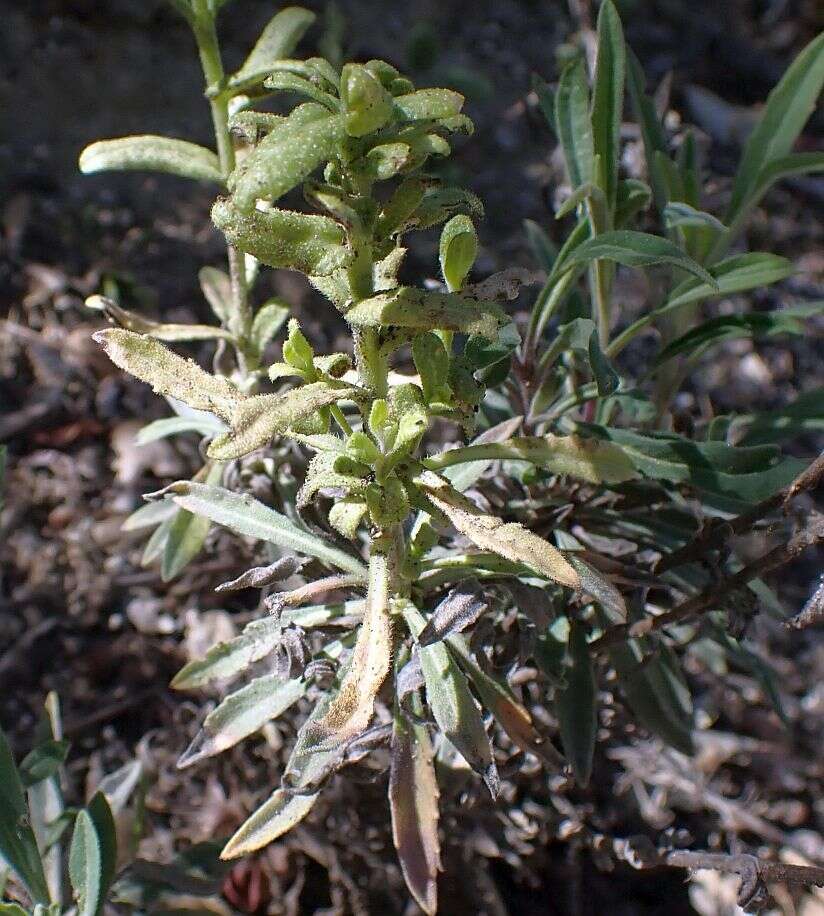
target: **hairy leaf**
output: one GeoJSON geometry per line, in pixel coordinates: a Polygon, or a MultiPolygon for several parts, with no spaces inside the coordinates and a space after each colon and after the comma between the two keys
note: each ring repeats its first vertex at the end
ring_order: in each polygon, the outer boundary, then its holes
{"type": "Polygon", "coordinates": [[[589,91],[587,83],[586,66],[583,60],[579,58],[564,69],[560,77],[555,97],[554,116],[554,127],[563,150],[568,177],[572,191],[593,180],[593,135],[589,109],[589,91]]]}
{"type": "Polygon", "coordinates": [[[581,587],[580,577],[557,549],[516,522],[507,523],[496,517],[485,514],[473,503],[457,491],[444,478],[426,470],[416,481],[429,499],[450,521],[458,531],[482,549],[488,550],[514,562],[524,564],[552,581],[577,590],[581,587]]]}
{"type": "Polygon", "coordinates": [[[262,82],[271,71],[273,64],[280,59],[289,57],[306,31],[316,19],[316,14],[303,8],[293,6],[281,10],[272,18],[264,29],[254,47],[240,68],[229,80],[229,88],[235,93],[247,90],[262,82]]]}
{"type": "Polygon", "coordinates": [[[193,408],[211,412],[228,421],[243,397],[236,387],[227,379],[207,373],[191,360],[182,358],[151,338],[121,329],[109,329],[96,332],[92,337],[102,345],[110,359],[119,367],[152,386],[155,392],[173,397],[193,408]]]}
{"type": "Polygon", "coordinates": [[[295,110],[265,137],[246,158],[235,172],[230,183],[233,203],[242,214],[247,215],[253,211],[256,201],[260,199],[274,201],[308,177],[314,170],[331,157],[345,136],[344,119],[342,115],[331,114],[326,108],[315,103],[306,103],[295,110]]]}
{"type": "Polygon", "coordinates": [[[431,916],[437,911],[437,874],[441,867],[438,831],[438,806],[439,792],[433,762],[432,749],[428,733],[422,726],[408,722],[400,711],[396,710],[391,750],[389,797],[392,822],[393,840],[407,887],[415,900],[424,912],[431,916]]]}
{"type": "Polygon", "coordinates": [[[216,437],[209,446],[207,453],[210,458],[223,461],[238,458],[269,443],[274,436],[284,434],[291,427],[307,416],[314,415],[319,409],[353,397],[359,390],[346,386],[333,387],[325,382],[317,382],[293,389],[283,394],[271,395],[259,395],[245,399],[238,404],[230,419],[231,430],[216,437]]]}
{"type": "Polygon", "coordinates": [[[158,171],[198,180],[211,181],[222,184],[224,180],[217,155],[210,150],[191,142],[160,136],[142,135],[95,142],[82,151],[79,161],[80,171],[87,175],[102,171],[123,170],[158,171]]]}
{"type": "Polygon", "coordinates": [[[365,576],[366,570],[360,561],[317,536],[306,531],[286,517],[249,496],[236,493],[218,487],[186,481],[171,484],[168,490],[177,505],[186,510],[206,516],[214,522],[230,528],[238,534],[267,541],[312,556],[348,572],[365,576]]]}
{"type": "Polygon", "coordinates": [[[305,694],[308,685],[301,677],[285,681],[275,674],[254,679],[248,685],[226,697],[206,718],[200,730],[177,762],[177,768],[183,769],[211,756],[221,753],[260,729],[264,724],[278,717],[305,694]]]}
{"type": "Polygon", "coordinates": [[[412,287],[402,287],[361,301],[346,313],[347,320],[356,327],[378,327],[386,325],[423,330],[449,330],[478,335],[495,341],[499,328],[507,322],[506,314],[495,301],[474,300],[457,295],[430,292],[412,287]]]}
{"type": "MultiPolygon", "coordinates": [[[[419,648],[419,654],[427,692],[427,703],[440,729],[474,770],[482,776],[493,798],[497,796],[499,788],[499,778],[492,754],[491,745],[476,704],[471,694],[465,677],[442,641],[429,646],[419,648]]],[[[408,603],[403,608],[404,617],[413,635],[419,635],[425,627],[425,620],[415,607],[408,603]]]]}
{"type": "Polygon", "coordinates": [[[256,210],[244,215],[230,199],[221,199],[213,206],[211,215],[215,226],[223,232],[229,242],[270,267],[294,270],[319,277],[325,277],[347,264],[351,256],[345,245],[345,233],[340,225],[328,217],[275,209],[264,211],[256,210]]]}
{"type": "Polygon", "coordinates": [[[638,477],[638,473],[629,459],[621,449],[596,438],[587,438],[576,435],[558,436],[550,433],[540,437],[523,437],[485,444],[475,444],[462,448],[449,450],[424,460],[425,465],[432,470],[438,470],[460,464],[484,460],[504,460],[527,461],[552,473],[569,475],[595,483],[618,484],[638,477]]]}
{"type": "Polygon", "coordinates": [[[824,85],[824,34],[820,34],[797,56],[778,84],[769,95],[761,119],[747,141],[735,180],[725,222],[730,225],[749,204],[751,196],[756,192],[761,174],[772,162],[789,155],[797,138],[814,109],[824,85]]]}

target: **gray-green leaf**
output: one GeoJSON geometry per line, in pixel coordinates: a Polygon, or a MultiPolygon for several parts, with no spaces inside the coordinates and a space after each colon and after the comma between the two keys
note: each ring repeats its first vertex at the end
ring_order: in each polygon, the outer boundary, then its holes
{"type": "Polygon", "coordinates": [[[217,155],[210,150],[190,142],[161,136],[141,135],[95,142],[82,151],[79,161],[80,169],[85,175],[103,171],[120,170],[158,171],[198,180],[210,181],[222,184],[224,180],[217,155]]]}

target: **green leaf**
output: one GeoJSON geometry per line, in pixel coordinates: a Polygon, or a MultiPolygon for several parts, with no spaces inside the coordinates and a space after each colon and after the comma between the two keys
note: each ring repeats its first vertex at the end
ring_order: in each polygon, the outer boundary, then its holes
{"type": "Polygon", "coordinates": [[[35,902],[47,904],[51,901],[35,836],[29,823],[23,785],[16,767],[4,732],[0,728],[0,855],[23,883],[35,902]]]}
{"type": "Polygon", "coordinates": [[[633,465],[621,448],[610,443],[579,436],[557,436],[551,433],[543,436],[524,437],[448,450],[426,459],[422,462],[432,470],[439,470],[461,464],[485,460],[527,461],[554,474],[566,474],[594,483],[618,484],[639,476],[633,465]]]}
{"type": "Polygon", "coordinates": [[[759,313],[751,313],[740,315],[723,315],[706,321],[672,341],[658,354],[653,365],[657,367],[678,355],[696,355],[719,341],[747,337],[753,338],[770,337],[782,334],[803,335],[807,330],[801,319],[824,312],[824,302],[798,307],[759,313]]]}
{"type": "Polygon", "coordinates": [[[796,58],[768,97],[761,119],[746,143],[734,184],[725,222],[731,226],[752,203],[766,169],[774,162],[787,156],[815,107],[824,85],[824,34],[820,34],[808,44],[796,58]]]}
{"type": "Polygon", "coordinates": [[[731,295],[777,282],[793,274],[793,264],[785,258],[768,253],[757,252],[733,256],[717,263],[708,269],[716,281],[714,286],[694,277],[690,277],[677,286],[663,305],[639,319],[615,338],[607,349],[608,356],[615,357],[635,335],[661,317],[670,314],[687,306],[713,297],[731,295]]]}
{"type": "Polygon", "coordinates": [[[165,418],[151,422],[140,430],[135,438],[135,444],[140,447],[155,441],[172,436],[188,432],[196,432],[203,436],[215,436],[228,430],[226,424],[216,418],[207,415],[202,417],[198,416],[188,417],[177,416],[165,418]]]}
{"type": "Polygon", "coordinates": [[[402,287],[361,301],[346,313],[347,322],[357,327],[379,327],[387,325],[420,330],[449,330],[472,334],[477,334],[492,340],[497,339],[498,329],[507,322],[507,315],[496,302],[463,298],[459,295],[430,292],[413,287],[402,287]]]}
{"type": "Polygon", "coordinates": [[[598,397],[607,397],[615,393],[620,386],[620,378],[600,348],[597,331],[593,331],[589,340],[587,350],[590,364],[597,387],[598,397]]]}
{"type": "Polygon", "coordinates": [[[516,522],[506,523],[499,518],[484,513],[473,503],[457,491],[442,477],[430,471],[425,471],[415,481],[435,507],[444,514],[458,531],[483,550],[488,550],[513,562],[523,564],[552,581],[577,590],[580,586],[579,576],[557,549],[516,522]]]}
{"type": "Polygon", "coordinates": [[[556,761],[551,744],[536,731],[530,714],[524,705],[518,701],[506,683],[487,674],[473,659],[466,645],[466,640],[455,634],[447,636],[450,651],[456,655],[462,668],[474,688],[483,708],[489,711],[499,725],[516,746],[554,765],[556,761]]]}
{"type": "Polygon", "coordinates": [[[98,790],[85,808],[94,828],[100,856],[99,879],[99,901],[95,912],[100,913],[106,900],[106,896],[116,874],[117,858],[117,832],[113,814],[106,796],[102,791],[98,790]]]}
{"type": "Polygon", "coordinates": [[[463,108],[464,98],[461,94],[448,89],[431,88],[419,90],[408,94],[396,96],[393,101],[395,111],[402,120],[410,121],[449,118],[459,114],[463,108]]]}
{"type": "Polygon", "coordinates": [[[230,419],[234,409],[241,401],[243,397],[236,387],[225,378],[207,373],[191,360],[182,358],[151,338],[121,329],[109,329],[96,332],[92,337],[102,345],[110,359],[119,367],[152,386],[157,393],[169,396],[181,401],[193,408],[211,412],[226,420],[230,419]]]}
{"type": "Polygon", "coordinates": [[[740,444],[747,446],[768,445],[778,441],[824,430],[824,388],[817,388],[799,395],[792,403],[775,410],[759,413],[747,418],[749,424],[740,444]]]}
{"type": "Polygon", "coordinates": [[[662,237],[629,230],[613,230],[585,240],[573,250],[555,267],[558,275],[596,260],[602,259],[616,262],[629,267],[645,267],[660,264],[670,264],[698,277],[711,288],[717,289],[715,278],[674,243],[662,237]]]}
{"type": "Polygon", "coordinates": [[[720,232],[726,231],[726,226],[718,219],[709,213],[696,209],[685,202],[671,202],[664,207],[663,215],[665,224],[668,228],[691,227],[708,228],[720,232]]]}
{"type": "Polygon", "coordinates": [[[470,218],[464,215],[457,215],[446,223],[441,233],[439,247],[440,266],[449,292],[455,292],[461,288],[476,259],[478,248],[478,240],[476,230],[470,218]]]}
{"type": "Polygon", "coordinates": [[[406,884],[414,900],[428,916],[433,916],[437,909],[437,874],[441,867],[438,831],[438,806],[439,792],[434,768],[431,743],[426,728],[408,721],[396,707],[391,750],[389,793],[393,839],[406,884]]]}
{"type": "Polygon", "coordinates": [[[340,97],[344,107],[346,132],[349,136],[359,138],[376,131],[385,126],[393,114],[393,100],[391,95],[381,84],[378,78],[365,67],[359,64],[349,63],[342,68],[340,79],[340,97]]]}
{"type": "Polygon", "coordinates": [[[269,342],[274,338],[288,318],[290,311],[290,307],[283,299],[273,298],[266,301],[257,311],[254,318],[250,334],[250,342],[256,354],[262,355],[269,342]]]}
{"type": "Polygon", "coordinates": [[[189,562],[200,552],[210,528],[209,520],[185,511],[181,511],[176,514],[168,532],[163,549],[161,575],[162,579],[165,583],[176,577],[189,562]]]}
{"type": "Polygon", "coordinates": [[[626,52],[620,18],[611,0],[604,0],[599,13],[597,26],[598,44],[593,90],[592,115],[593,153],[599,158],[602,174],[593,176],[605,193],[610,210],[614,210],[616,198],[620,152],[620,131],[622,119],[626,61],[626,52]]]}
{"type": "MultiPolygon", "coordinates": [[[[321,105],[333,114],[337,114],[340,110],[340,103],[338,99],[323,89],[314,82],[295,73],[291,72],[275,71],[265,79],[263,84],[265,89],[275,91],[281,91],[303,95],[321,105]]],[[[273,129],[277,128],[279,124],[272,122],[273,129]]]]}
{"type": "Polygon", "coordinates": [[[802,152],[788,155],[774,160],[764,167],[760,174],[756,192],[756,202],[776,182],[786,177],[807,174],[824,170],[824,152],[802,152]]]}
{"type": "Polygon", "coordinates": [[[803,463],[789,458],[781,460],[779,450],[773,446],[735,447],[719,442],[698,442],[669,434],[645,435],[627,430],[579,423],[579,429],[618,444],[638,471],[650,478],[688,484],[703,492],[746,503],[759,502],[791,482],[803,467],[803,463]]]}
{"type": "Polygon", "coordinates": [[[130,515],[123,523],[121,527],[121,531],[136,531],[154,527],[171,518],[177,511],[176,507],[169,501],[159,501],[142,506],[130,515]]]}
{"type": "Polygon", "coordinates": [[[578,785],[586,786],[589,782],[597,732],[597,687],[591,658],[584,628],[573,620],[570,625],[564,672],[565,686],[556,688],[554,696],[554,705],[565,755],[571,765],[578,785]]]}
{"type": "Polygon", "coordinates": [[[297,108],[268,134],[243,161],[231,176],[230,187],[234,205],[244,215],[252,214],[257,200],[275,201],[304,180],[318,167],[332,157],[345,135],[343,115],[334,115],[321,105],[307,103],[297,108]]]}
{"type": "Polygon", "coordinates": [[[224,323],[228,323],[230,313],[232,298],[231,281],[228,275],[223,271],[211,266],[205,266],[198,273],[199,282],[204,296],[217,318],[224,323]]]}
{"type": "Polygon", "coordinates": [[[254,210],[246,216],[227,198],[214,204],[211,215],[215,226],[223,232],[229,243],[271,267],[295,270],[308,275],[327,276],[347,264],[351,256],[345,245],[345,233],[340,225],[328,217],[274,209],[264,211],[254,210]]]}
{"type": "Polygon", "coordinates": [[[636,639],[627,643],[610,648],[610,658],[618,676],[620,686],[634,714],[642,726],[684,754],[691,755],[693,751],[691,711],[682,695],[683,685],[677,682],[677,675],[669,663],[659,653],[645,659],[636,639]]]}
{"type": "Polygon", "coordinates": [[[222,461],[238,458],[269,443],[274,436],[283,434],[302,419],[314,415],[322,408],[353,397],[360,399],[362,392],[346,385],[333,386],[325,382],[317,382],[293,389],[283,394],[273,395],[259,395],[247,398],[238,404],[230,420],[231,430],[215,438],[206,452],[210,458],[222,461]]]}
{"type": "Polygon", "coordinates": [[[582,185],[593,181],[594,141],[589,109],[590,101],[585,62],[581,57],[574,62],[568,65],[561,74],[555,98],[555,112],[554,127],[563,150],[568,178],[573,191],[582,185]]]}
{"type": "Polygon", "coordinates": [[[306,693],[308,685],[301,677],[285,681],[277,675],[273,674],[254,679],[248,685],[226,697],[205,719],[202,727],[178,761],[177,768],[182,769],[226,750],[260,729],[266,723],[278,717],[306,693]]]}
{"type": "Polygon", "coordinates": [[[78,812],[69,853],[69,876],[78,910],[79,916],[95,916],[102,903],[102,852],[95,825],[89,813],[85,809],[78,812]]]}
{"type": "Polygon", "coordinates": [[[21,762],[19,766],[19,776],[24,787],[28,788],[56,774],[66,759],[70,745],[68,741],[51,739],[44,742],[32,750],[21,762]]]}
{"type": "Polygon", "coordinates": [[[196,180],[210,181],[222,184],[224,180],[217,155],[210,150],[190,142],[161,136],[142,135],[95,142],[82,151],[79,161],[79,168],[85,175],[103,171],[122,170],[158,171],[196,180]]]}
{"type": "Polygon", "coordinates": [[[315,20],[317,16],[308,10],[295,6],[282,9],[272,18],[264,29],[254,47],[238,71],[230,77],[228,85],[233,93],[238,93],[256,86],[271,72],[272,66],[276,61],[290,56],[305,33],[315,20]]]}
{"type": "MultiPolygon", "coordinates": [[[[499,778],[492,754],[491,745],[478,709],[465,678],[443,641],[418,649],[427,693],[427,703],[441,732],[448,738],[474,771],[482,776],[493,798],[497,795],[499,788],[499,778]]],[[[425,620],[415,607],[406,602],[402,614],[415,637],[424,629],[425,620]]]]}
{"type": "Polygon", "coordinates": [[[360,561],[329,543],[299,527],[288,518],[247,495],[242,495],[221,488],[193,482],[178,482],[169,488],[176,504],[186,510],[205,516],[214,522],[226,526],[241,535],[262,540],[312,556],[355,575],[366,575],[366,570],[360,561]]]}
{"type": "Polygon", "coordinates": [[[640,127],[649,177],[657,207],[662,212],[669,199],[667,180],[662,171],[659,154],[667,158],[668,152],[667,138],[652,101],[647,95],[643,68],[631,49],[628,54],[627,67],[627,89],[635,115],[640,127]]]}

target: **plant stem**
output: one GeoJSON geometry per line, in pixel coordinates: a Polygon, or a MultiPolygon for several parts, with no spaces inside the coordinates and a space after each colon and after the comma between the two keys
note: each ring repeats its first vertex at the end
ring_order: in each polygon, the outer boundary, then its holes
{"type": "MultiPolygon", "coordinates": [[[[214,17],[203,0],[195,0],[195,13],[193,27],[209,99],[216,145],[224,182],[235,167],[235,155],[228,122],[228,98],[224,93],[215,91],[222,87],[225,76],[215,25],[214,17]]],[[[228,324],[228,330],[235,336],[238,365],[243,375],[256,366],[249,365],[249,356],[251,349],[248,345],[253,317],[249,306],[244,254],[228,244],[228,260],[231,288],[231,298],[228,324]]]]}

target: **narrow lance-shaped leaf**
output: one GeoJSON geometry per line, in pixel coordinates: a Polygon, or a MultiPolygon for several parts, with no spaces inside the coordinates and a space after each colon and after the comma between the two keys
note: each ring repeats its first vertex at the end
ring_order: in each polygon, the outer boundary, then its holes
{"type": "Polygon", "coordinates": [[[824,34],[820,34],[808,44],[796,58],[769,96],[759,123],[748,139],[736,177],[725,222],[730,226],[748,205],[752,194],[756,191],[762,172],[772,162],[789,154],[797,138],[814,109],[824,83],[824,34]]]}
{"type": "Polygon", "coordinates": [[[775,336],[781,334],[799,335],[805,333],[806,329],[803,319],[824,311],[824,301],[803,306],[761,313],[752,313],[740,315],[723,315],[706,321],[672,341],[659,353],[654,362],[655,368],[678,355],[696,355],[714,344],[723,340],[747,337],[757,338],[775,336]]]}
{"type": "Polygon", "coordinates": [[[587,786],[591,775],[597,728],[597,693],[594,672],[585,632],[581,625],[573,621],[570,625],[565,669],[565,686],[556,688],[554,699],[554,705],[559,724],[561,738],[565,754],[571,765],[578,785],[587,786]]]}
{"type": "Polygon", "coordinates": [[[472,684],[484,708],[490,712],[499,725],[516,746],[539,757],[546,763],[557,767],[561,758],[553,746],[536,731],[530,714],[526,707],[516,699],[508,685],[486,673],[473,659],[463,638],[457,635],[452,635],[446,638],[451,651],[455,653],[461,667],[472,684]]]}
{"type": "Polygon", "coordinates": [[[209,411],[228,421],[243,396],[234,385],[225,378],[209,374],[192,361],[178,356],[153,339],[123,329],[110,329],[96,332],[92,337],[102,345],[110,359],[119,367],[152,386],[157,393],[173,397],[193,408],[209,411]]]}
{"type": "Polygon", "coordinates": [[[307,607],[299,610],[282,612],[280,618],[273,616],[253,621],[246,626],[240,635],[228,641],[219,643],[211,648],[203,658],[191,661],[172,679],[171,686],[175,689],[194,689],[216,680],[224,680],[234,676],[245,670],[248,666],[270,654],[281,639],[283,625],[288,622],[294,622],[304,627],[325,625],[342,616],[349,617],[360,615],[362,608],[362,599],[337,605],[323,605],[307,607]]]}
{"type": "Polygon", "coordinates": [[[589,109],[589,91],[587,83],[586,66],[582,58],[566,66],[561,75],[555,97],[555,112],[554,127],[563,150],[567,172],[572,190],[593,180],[593,135],[589,109]]]}
{"type": "Polygon", "coordinates": [[[102,855],[99,841],[93,820],[87,810],[81,810],[76,817],[74,831],[69,854],[69,876],[80,916],[95,916],[101,903],[102,877],[102,855]]]}
{"type": "Polygon", "coordinates": [[[599,13],[597,26],[598,44],[593,90],[592,116],[593,151],[598,160],[602,174],[594,176],[603,189],[610,209],[614,209],[616,197],[618,169],[620,157],[620,130],[622,121],[626,57],[626,52],[620,18],[611,0],[604,0],[599,13]]]}
{"type": "Polygon", "coordinates": [[[238,458],[269,443],[274,436],[283,434],[302,419],[316,413],[319,409],[343,400],[362,397],[360,390],[344,385],[334,387],[324,382],[318,382],[299,387],[280,395],[259,395],[247,398],[238,404],[230,419],[231,430],[216,437],[209,446],[207,453],[210,458],[221,461],[238,458]]]}
{"type": "Polygon", "coordinates": [[[230,77],[228,85],[233,92],[240,92],[251,88],[260,83],[271,72],[272,66],[278,60],[289,57],[306,31],[316,19],[314,12],[298,7],[287,7],[276,14],[265,27],[253,49],[237,72],[230,77]]]}
{"type": "Polygon", "coordinates": [[[638,477],[638,472],[622,450],[600,440],[575,435],[559,436],[550,433],[543,436],[525,437],[449,450],[424,460],[424,464],[433,471],[475,461],[494,460],[526,461],[555,474],[566,474],[595,483],[617,484],[638,477]]]}
{"type": "Polygon", "coordinates": [[[191,142],[161,136],[141,135],[95,142],[84,149],[79,160],[80,171],[87,175],[103,171],[122,170],[158,171],[198,180],[210,181],[222,184],[224,180],[217,155],[210,150],[191,142]]]}
{"type": "Polygon", "coordinates": [[[615,230],[600,234],[583,242],[556,264],[556,272],[559,276],[568,271],[599,259],[613,261],[628,267],[646,267],[661,264],[668,264],[681,269],[699,278],[717,291],[717,282],[711,274],[671,241],[661,237],[630,230],[615,230]]]}
{"type": "Polygon", "coordinates": [[[473,503],[457,491],[444,478],[426,470],[416,481],[431,502],[447,517],[457,530],[482,549],[491,551],[514,562],[523,564],[551,580],[574,589],[580,589],[580,577],[557,549],[516,522],[507,523],[496,517],[485,514],[473,503]]]}
{"type": "MultiPolygon", "coordinates": [[[[204,544],[211,526],[210,520],[204,516],[196,515],[185,510],[180,510],[172,522],[163,550],[161,570],[161,576],[164,583],[174,578],[198,555],[204,544]]],[[[222,465],[217,462],[209,467],[205,476],[205,484],[213,486],[219,485],[224,471],[222,465]]]]}
{"type": "Polygon", "coordinates": [[[5,735],[0,728],[0,855],[16,874],[27,889],[35,902],[48,904],[50,899],[48,889],[36,840],[29,822],[23,787],[5,735]]]}
{"type": "MultiPolygon", "coordinates": [[[[497,795],[499,788],[499,778],[492,754],[490,742],[474,699],[471,694],[465,677],[443,642],[418,649],[427,693],[427,703],[440,729],[473,769],[482,776],[493,798],[497,795]]],[[[425,619],[414,606],[408,603],[403,608],[403,615],[414,636],[420,635],[425,625],[425,619]]]]}
{"type": "Polygon", "coordinates": [[[206,717],[202,727],[178,761],[177,768],[182,769],[229,749],[243,739],[257,731],[266,723],[278,717],[305,694],[308,684],[301,678],[295,678],[285,681],[277,675],[267,675],[255,679],[243,688],[228,696],[206,717]]]}
{"type": "Polygon", "coordinates": [[[389,792],[393,839],[407,887],[417,903],[429,915],[437,911],[437,874],[441,867],[438,831],[438,805],[439,793],[433,762],[432,749],[428,733],[422,726],[407,721],[396,707],[391,752],[389,792]]]}
{"type": "Polygon", "coordinates": [[[249,496],[240,494],[214,486],[186,481],[181,481],[170,486],[167,491],[181,508],[206,516],[214,522],[224,525],[239,534],[270,542],[314,557],[353,574],[366,576],[366,569],[358,559],[335,547],[330,543],[298,526],[286,517],[249,496]]]}
{"type": "Polygon", "coordinates": [[[88,804],[85,810],[88,814],[94,829],[99,851],[99,895],[96,913],[98,914],[102,911],[108,891],[115,877],[117,862],[117,831],[112,811],[106,796],[99,788],[88,804]]]}

